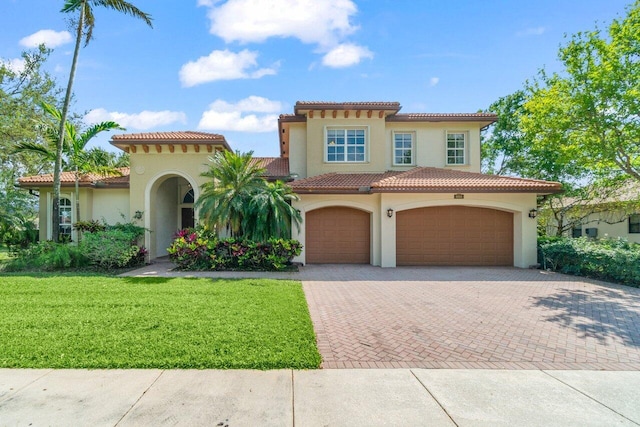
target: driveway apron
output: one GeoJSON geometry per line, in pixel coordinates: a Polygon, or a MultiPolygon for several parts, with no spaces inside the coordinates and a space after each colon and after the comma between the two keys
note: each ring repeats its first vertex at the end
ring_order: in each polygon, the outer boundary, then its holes
{"type": "Polygon", "coordinates": [[[640,370],[640,289],[536,270],[505,268],[406,267],[387,269],[369,266],[327,265],[308,265],[298,275],[303,284],[325,368],[423,368],[640,370]]]}

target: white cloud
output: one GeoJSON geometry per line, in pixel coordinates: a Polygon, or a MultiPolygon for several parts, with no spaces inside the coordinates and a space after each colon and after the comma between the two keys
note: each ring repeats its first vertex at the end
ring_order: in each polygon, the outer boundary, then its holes
{"type": "Polygon", "coordinates": [[[537,27],[529,28],[523,30],[516,33],[516,36],[520,37],[529,36],[536,36],[544,34],[546,32],[546,28],[542,26],[537,27]]]}
{"type": "Polygon", "coordinates": [[[209,14],[211,22],[210,32],[222,38],[227,42],[237,41],[242,43],[255,42],[262,42],[271,37],[294,37],[305,43],[313,43],[321,45],[332,45],[345,36],[357,30],[357,26],[351,25],[350,18],[357,13],[357,6],[350,0],[273,0],[269,1],[259,0],[229,0],[222,2],[200,1],[199,4],[205,5],[211,2],[209,14]]]}
{"type": "Polygon", "coordinates": [[[352,44],[341,44],[332,49],[323,57],[322,61],[323,65],[334,68],[339,68],[348,67],[359,63],[363,58],[373,58],[373,53],[365,47],[352,44]]]}
{"type": "Polygon", "coordinates": [[[438,77],[431,77],[429,80],[429,86],[434,87],[432,86],[436,86],[439,82],[440,78],[438,77]]]}
{"type": "Polygon", "coordinates": [[[346,38],[357,31],[359,27],[351,22],[358,10],[353,0],[214,0],[198,0],[198,5],[209,7],[208,15],[211,22],[210,32],[227,42],[254,43],[263,42],[272,37],[285,38],[295,38],[304,43],[317,45],[317,52],[324,53],[323,64],[334,68],[347,67],[359,63],[362,58],[370,58],[374,56],[367,48],[346,42],[346,38]]]}
{"type": "Polygon", "coordinates": [[[210,104],[209,109],[203,113],[198,128],[202,130],[228,131],[251,132],[269,132],[277,130],[277,124],[278,114],[282,109],[282,104],[278,101],[274,101],[258,96],[251,96],[234,103],[230,103],[223,100],[217,100],[210,104]],[[254,113],[263,113],[261,114],[242,114],[247,112],[254,113]]]}
{"type": "Polygon", "coordinates": [[[4,60],[0,60],[0,64],[7,68],[9,70],[17,74],[19,74],[24,71],[26,64],[25,60],[22,58],[13,58],[15,59],[4,60]]]}
{"type": "Polygon", "coordinates": [[[228,50],[213,50],[209,56],[201,57],[195,61],[191,61],[183,65],[179,73],[180,79],[184,87],[189,87],[208,82],[219,80],[246,79],[256,79],[268,75],[275,75],[277,72],[278,63],[274,64],[271,68],[261,68],[253,71],[249,71],[257,66],[257,52],[245,49],[238,53],[235,53],[228,50]]]}
{"type": "Polygon", "coordinates": [[[30,48],[36,47],[44,43],[48,48],[53,48],[72,42],[72,35],[67,31],[63,31],[57,32],[53,30],[45,29],[37,32],[21,39],[19,43],[22,46],[30,48]]]}
{"type": "Polygon", "coordinates": [[[104,121],[114,121],[124,127],[129,128],[144,130],[175,123],[180,123],[185,124],[187,120],[185,113],[165,110],[163,111],[143,111],[139,113],[131,114],[116,112],[110,112],[102,108],[98,108],[90,111],[84,118],[84,122],[92,124],[104,121]]]}

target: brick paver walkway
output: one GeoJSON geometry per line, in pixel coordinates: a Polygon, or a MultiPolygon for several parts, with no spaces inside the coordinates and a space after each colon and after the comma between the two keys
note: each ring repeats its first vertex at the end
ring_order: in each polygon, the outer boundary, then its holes
{"type": "Polygon", "coordinates": [[[298,274],[303,283],[325,368],[390,368],[591,369],[618,370],[640,370],[640,289],[613,285],[560,274],[510,268],[407,268],[385,269],[368,266],[325,266],[305,266],[298,274]]]}

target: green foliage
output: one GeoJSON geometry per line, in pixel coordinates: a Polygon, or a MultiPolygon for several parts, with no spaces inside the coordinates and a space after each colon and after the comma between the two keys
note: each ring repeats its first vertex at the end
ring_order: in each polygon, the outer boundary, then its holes
{"type": "Polygon", "coordinates": [[[73,225],[75,229],[81,232],[88,232],[93,233],[106,230],[107,225],[100,222],[96,220],[91,220],[89,221],[78,221],[73,225]]]}
{"type": "Polygon", "coordinates": [[[39,270],[43,271],[92,268],[102,270],[131,267],[143,264],[147,253],[146,249],[138,243],[144,232],[144,228],[131,223],[118,223],[114,225],[101,224],[96,221],[87,221],[74,224],[76,228],[85,232],[83,241],[78,244],[46,242],[42,242],[23,250],[18,251],[15,258],[5,267],[5,271],[12,271],[39,270]]]}
{"type": "Polygon", "coordinates": [[[621,239],[606,239],[596,240],[585,238],[552,238],[552,239],[539,239],[539,253],[543,267],[559,272],[595,278],[637,287],[640,287],[640,245],[621,239]]]}
{"type": "Polygon", "coordinates": [[[209,170],[201,174],[210,180],[202,185],[202,193],[196,202],[196,207],[200,207],[201,217],[211,229],[219,225],[228,226],[233,236],[239,237],[243,235],[242,224],[253,194],[262,190],[265,184],[262,176],[264,169],[258,166],[252,159],[252,152],[242,154],[229,151],[218,152],[214,157],[209,157],[210,165],[209,170]]]}
{"type": "MultiPolygon", "coordinates": [[[[63,150],[65,145],[65,140],[67,125],[67,119],[78,60],[81,42],[84,36],[86,46],[92,38],[93,30],[95,26],[95,20],[93,8],[97,6],[113,10],[142,20],[152,27],[151,16],[143,12],[126,0],[66,0],[61,12],[73,14],[77,14],[77,21],[72,22],[75,27],[75,43],[73,57],[64,99],[61,111],[57,122],[59,122],[55,152],[53,174],[52,234],[53,240],[57,242],[59,235],[59,208],[60,194],[63,150]]],[[[77,215],[79,220],[79,204],[76,204],[77,215]]],[[[76,170],[76,189],[77,187],[77,168],[76,170]]]]}
{"type": "Polygon", "coordinates": [[[257,242],[232,238],[218,239],[202,229],[186,229],[178,232],[172,244],[168,249],[170,259],[180,270],[246,270],[277,271],[287,269],[291,264],[291,260],[301,252],[301,246],[298,241],[292,240],[271,238],[264,242],[257,242]]]}
{"type": "Polygon", "coordinates": [[[50,241],[46,241],[31,246],[24,250],[18,252],[16,258],[12,259],[4,268],[5,271],[31,271],[35,270],[44,271],[52,271],[83,268],[89,266],[89,261],[81,249],[76,245],[71,244],[57,243],[50,241]]]}
{"type": "Polygon", "coordinates": [[[315,335],[300,282],[257,279],[247,280],[222,280],[178,278],[125,278],[55,274],[36,277],[4,275],[0,288],[0,336],[2,340],[0,368],[77,368],[100,369],[129,368],[184,369],[317,369],[321,360],[315,343],[315,335]]]}
{"type": "Polygon", "coordinates": [[[622,173],[640,180],[640,116],[640,69],[638,59],[640,55],[640,0],[637,0],[628,10],[623,20],[617,19],[613,21],[606,32],[599,29],[574,34],[559,52],[559,59],[563,66],[563,72],[549,75],[543,72],[536,81],[528,85],[529,98],[524,105],[527,113],[522,120],[523,130],[534,137],[535,144],[557,153],[561,157],[592,173],[608,176],[622,173]]]}
{"type": "Polygon", "coordinates": [[[242,153],[226,151],[218,153],[215,157],[209,159],[211,163],[208,171],[201,175],[210,180],[202,185],[202,193],[196,202],[196,207],[200,208],[201,218],[209,228],[228,227],[233,237],[259,241],[271,238],[289,238],[291,234],[291,221],[295,223],[298,228],[301,221],[301,214],[291,206],[291,202],[298,199],[289,186],[281,182],[269,183],[263,177],[265,171],[252,157],[252,152],[242,153]]]}
{"type": "Polygon", "coordinates": [[[275,182],[265,182],[264,188],[254,194],[251,199],[248,206],[248,212],[244,215],[243,229],[247,238],[258,241],[264,241],[273,237],[291,238],[291,223],[294,222],[299,232],[302,219],[299,211],[294,208],[291,203],[300,199],[289,186],[280,181],[275,182]]]}
{"type": "Polygon", "coordinates": [[[17,190],[14,186],[18,178],[25,175],[50,171],[49,166],[43,169],[37,157],[30,153],[13,154],[13,147],[18,143],[42,139],[41,129],[35,125],[43,120],[44,113],[39,107],[41,102],[55,103],[60,93],[54,79],[42,69],[50,53],[43,45],[37,49],[23,52],[24,69],[20,70],[12,69],[7,61],[0,59],[0,231],[9,241],[24,240],[15,234],[15,228],[25,231],[36,216],[38,200],[24,191],[17,190]]]}
{"type": "Polygon", "coordinates": [[[140,234],[136,231],[132,232],[128,230],[132,227],[118,227],[112,226],[103,231],[98,231],[85,234],[84,238],[80,245],[84,253],[89,260],[90,264],[105,270],[135,266],[143,263],[146,253],[145,249],[137,245],[137,240],[140,234]]]}

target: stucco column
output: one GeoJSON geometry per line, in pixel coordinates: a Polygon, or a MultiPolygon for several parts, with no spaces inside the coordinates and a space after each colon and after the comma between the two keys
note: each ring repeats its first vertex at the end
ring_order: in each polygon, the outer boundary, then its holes
{"type": "Polygon", "coordinates": [[[379,214],[380,226],[381,267],[396,267],[396,216],[395,207],[391,200],[385,194],[381,194],[379,214]],[[388,209],[394,209],[392,217],[388,217],[388,209]]]}
{"type": "Polygon", "coordinates": [[[537,263],[537,220],[528,217],[528,210],[514,212],[514,266],[522,268],[527,268],[537,263]]]}
{"type": "Polygon", "coordinates": [[[306,252],[305,247],[306,243],[305,234],[305,230],[306,212],[301,206],[300,202],[292,201],[292,206],[300,211],[300,213],[302,220],[300,224],[300,230],[298,230],[296,226],[292,224],[291,235],[292,239],[297,240],[301,243],[302,247],[302,251],[300,255],[296,257],[291,261],[306,264],[306,252]]]}

